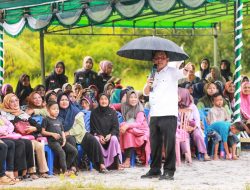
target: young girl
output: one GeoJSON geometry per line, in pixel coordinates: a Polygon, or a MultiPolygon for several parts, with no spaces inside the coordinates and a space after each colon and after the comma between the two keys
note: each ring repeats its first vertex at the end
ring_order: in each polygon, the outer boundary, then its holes
{"type": "Polygon", "coordinates": [[[217,121],[226,121],[230,122],[231,121],[231,117],[227,110],[223,107],[223,98],[221,94],[217,93],[215,94],[214,94],[212,98],[213,100],[213,104],[214,106],[209,110],[207,118],[207,121],[209,125],[217,121]]]}
{"type": "Polygon", "coordinates": [[[59,109],[58,103],[54,101],[50,101],[47,105],[47,110],[49,114],[46,118],[43,119],[42,126],[42,134],[48,138],[48,143],[51,148],[59,159],[59,163],[63,173],[66,177],[73,173],[71,172],[73,171],[67,171],[67,169],[69,169],[73,163],[77,155],[77,149],[72,145],[67,142],[66,143],[66,139],[64,131],[62,122],[58,119],[59,109]]]}

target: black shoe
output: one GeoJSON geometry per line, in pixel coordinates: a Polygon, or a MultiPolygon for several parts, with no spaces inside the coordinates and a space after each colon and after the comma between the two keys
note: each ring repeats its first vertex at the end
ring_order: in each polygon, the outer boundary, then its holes
{"type": "Polygon", "coordinates": [[[160,176],[161,175],[161,171],[157,172],[152,172],[150,171],[148,172],[144,175],[141,176],[141,178],[156,178],[160,176]]]}
{"type": "Polygon", "coordinates": [[[164,172],[159,178],[159,180],[174,180],[174,176],[172,175],[167,174],[169,173],[164,172]]]}

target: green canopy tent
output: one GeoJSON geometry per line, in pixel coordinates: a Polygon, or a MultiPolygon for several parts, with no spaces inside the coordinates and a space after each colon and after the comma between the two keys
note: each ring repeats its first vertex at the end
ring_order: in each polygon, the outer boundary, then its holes
{"type": "MultiPolygon", "coordinates": [[[[235,32],[236,82],[236,109],[235,113],[238,121],[240,118],[240,74],[241,67],[240,62],[241,58],[242,36],[242,15],[249,15],[250,0],[101,0],[10,0],[2,0],[0,3],[0,84],[3,84],[3,48],[4,44],[3,37],[3,32],[8,35],[16,37],[21,34],[24,28],[26,27],[34,31],[40,31],[41,66],[43,79],[45,74],[44,67],[44,43],[43,45],[44,34],[65,34],[64,30],[68,33],[76,28],[87,27],[112,27],[114,32],[115,27],[164,29],[169,28],[181,29],[214,28],[215,44],[216,46],[216,35],[217,24],[224,20],[231,19],[235,19],[235,32]],[[54,26],[64,26],[66,29],[55,29],[54,26]]],[[[215,46],[215,63],[217,50],[215,46]]]]}

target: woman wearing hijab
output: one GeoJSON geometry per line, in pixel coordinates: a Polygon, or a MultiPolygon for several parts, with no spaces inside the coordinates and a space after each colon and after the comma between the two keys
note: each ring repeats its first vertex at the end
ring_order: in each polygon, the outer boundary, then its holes
{"type": "Polygon", "coordinates": [[[30,79],[29,75],[25,74],[22,74],[17,84],[16,91],[15,93],[19,99],[20,105],[21,106],[25,105],[27,104],[26,99],[33,90],[31,87],[30,83],[30,79]]]}
{"type": "MultiPolygon", "coordinates": [[[[8,120],[12,122],[15,127],[16,132],[19,127],[19,125],[22,125],[24,129],[24,133],[18,132],[24,137],[22,138],[27,138],[31,140],[33,149],[34,151],[30,152],[29,154],[33,154],[35,150],[37,157],[38,165],[40,174],[44,177],[45,177],[49,176],[45,173],[49,171],[48,170],[46,159],[45,157],[44,146],[43,144],[35,140],[38,136],[41,131],[41,126],[26,113],[21,110],[19,104],[19,100],[15,94],[10,94],[6,95],[3,101],[3,106],[1,114],[7,118],[8,120]]],[[[34,167],[33,170],[30,170],[31,175],[32,179],[36,179],[38,178],[35,174],[36,171],[34,167]]],[[[30,163],[28,164],[32,165],[31,161],[29,161],[30,163]]],[[[32,158],[33,160],[33,156],[31,156],[32,158]]]]}
{"type": "Polygon", "coordinates": [[[126,102],[122,103],[121,110],[122,115],[124,120],[125,121],[120,124],[120,143],[121,149],[125,154],[125,158],[124,167],[130,167],[130,158],[132,149],[135,149],[138,156],[140,160],[143,164],[147,165],[148,162],[150,158],[150,148],[149,133],[149,129],[146,118],[145,119],[144,109],[141,103],[139,102],[138,95],[134,90],[131,90],[127,92],[126,102]]]}
{"type": "Polygon", "coordinates": [[[71,91],[72,91],[72,85],[70,83],[67,83],[63,84],[62,88],[62,92],[71,91]]]}
{"type": "Polygon", "coordinates": [[[248,121],[249,124],[250,114],[250,108],[249,110],[250,106],[250,82],[243,82],[241,85],[241,91],[240,95],[241,101],[240,107],[242,118],[244,121],[248,121]]]}
{"type": "Polygon", "coordinates": [[[104,159],[104,163],[106,167],[108,167],[116,169],[122,169],[120,163],[122,163],[122,158],[120,145],[118,140],[119,130],[119,125],[117,115],[115,111],[111,108],[109,106],[109,100],[106,94],[100,94],[98,102],[99,103],[99,107],[98,107],[92,111],[90,119],[90,132],[95,136],[99,143],[101,148],[104,159]]]}
{"type": "Polygon", "coordinates": [[[223,95],[225,99],[228,103],[229,106],[230,104],[230,108],[233,112],[234,108],[235,100],[234,96],[235,90],[235,86],[232,80],[229,80],[229,81],[225,83],[225,87],[223,93],[223,95]]]}
{"type": "Polygon", "coordinates": [[[220,66],[220,70],[221,74],[225,79],[227,81],[231,80],[233,75],[231,71],[230,64],[231,63],[227,60],[221,60],[220,66]]]}
{"type": "Polygon", "coordinates": [[[86,131],[84,119],[84,113],[82,112],[76,107],[71,103],[66,93],[62,93],[58,95],[59,115],[58,117],[63,121],[64,129],[66,137],[68,142],[73,145],[76,146],[76,142],[82,146],[88,157],[91,162],[94,163],[94,167],[101,173],[105,173],[108,171],[107,170],[104,164],[102,152],[100,148],[100,146],[97,140],[91,134],[86,131]],[[75,139],[75,143],[74,145],[74,141],[75,139]],[[73,136],[73,141],[72,139],[73,136]]]}
{"type": "Polygon", "coordinates": [[[100,65],[100,70],[98,74],[98,75],[100,78],[100,87],[99,91],[102,92],[104,91],[104,87],[105,85],[108,81],[109,80],[110,80],[112,76],[111,77],[113,66],[112,62],[107,60],[102,60],[104,61],[101,61],[99,65],[100,65]]]}
{"type": "Polygon", "coordinates": [[[210,72],[207,76],[206,79],[207,81],[212,82],[220,81],[222,84],[222,91],[224,86],[224,85],[226,82],[225,78],[221,75],[219,68],[215,66],[213,66],[212,68],[211,66],[210,72]]]}
{"type": "MultiPolygon", "coordinates": [[[[25,150],[32,152],[32,145],[30,141],[25,139],[21,139],[21,135],[14,132],[14,125],[5,117],[1,115],[0,116],[0,139],[6,144],[8,149],[7,153],[6,164],[6,170],[5,174],[13,181],[16,182],[20,181],[15,177],[18,177],[18,171],[22,172],[24,176],[27,170],[27,158],[29,161],[29,157],[26,157],[26,153],[25,150]]],[[[28,152],[30,157],[32,155],[28,152]]],[[[1,154],[3,153],[0,150],[1,154]]],[[[33,160],[33,158],[30,159],[33,160]]]]}
{"type": "Polygon", "coordinates": [[[108,82],[108,83],[105,84],[103,92],[104,93],[107,95],[108,95],[109,99],[110,98],[114,90],[114,84],[108,82]]]}
{"type": "Polygon", "coordinates": [[[179,80],[178,82],[178,86],[184,88],[185,88],[186,84],[193,84],[191,85],[198,83],[200,80],[200,78],[196,76],[195,75],[195,65],[193,63],[189,62],[188,64],[190,64],[192,68],[192,70],[189,70],[188,73],[187,77],[184,78],[179,80]]]}
{"type": "Polygon", "coordinates": [[[4,96],[10,93],[13,93],[13,87],[9,84],[3,84],[3,85],[1,89],[1,95],[2,101],[4,98],[4,96]]]}
{"type": "MultiPolygon", "coordinates": [[[[204,154],[204,161],[209,161],[211,160],[207,153],[206,145],[205,144],[204,137],[200,124],[200,116],[199,112],[197,108],[193,102],[193,100],[188,90],[183,88],[178,88],[178,92],[179,100],[178,105],[180,109],[190,109],[192,110],[189,122],[190,130],[188,131],[190,135],[191,136],[195,146],[197,147],[199,153],[204,154]]],[[[184,150],[184,152],[187,152],[187,150],[184,150]]]]}
{"type": "Polygon", "coordinates": [[[201,79],[205,79],[209,73],[210,71],[210,61],[208,59],[204,58],[205,59],[202,59],[200,66],[200,70],[195,73],[195,75],[201,79]]]}
{"type": "Polygon", "coordinates": [[[47,77],[45,81],[46,91],[51,90],[53,90],[57,88],[62,88],[63,84],[67,83],[68,82],[68,78],[65,74],[65,65],[63,61],[58,61],[55,66],[54,71],[47,77]]]}
{"type": "Polygon", "coordinates": [[[94,61],[93,62],[93,58],[89,56],[85,56],[83,60],[83,65],[82,69],[78,70],[75,74],[74,83],[76,83],[81,84],[83,89],[86,88],[87,88],[91,85],[96,85],[100,90],[100,79],[96,72],[95,72],[92,70],[94,61]]]}
{"type": "Polygon", "coordinates": [[[37,92],[39,95],[40,93],[40,95],[42,98],[45,103],[45,101],[46,89],[44,85],[39,84],[39,85],[36,86],[33,91],[37,92]]]}

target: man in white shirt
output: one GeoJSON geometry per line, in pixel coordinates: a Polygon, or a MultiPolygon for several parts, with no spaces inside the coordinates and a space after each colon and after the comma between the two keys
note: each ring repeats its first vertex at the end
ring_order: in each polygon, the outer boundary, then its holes
{"type": "Polygon", "coordinates": [[[192,69],[190,65],[187,65],[181,70],[174,68],[168,66],[169,59],[166,53],[162,51],[157,51],[154,55],[153,61],[157,66],[157,71],[155,74],[154,79],[150,78],[148,79],[143,91],[145,96],[149,96],[150,110],[150,133],[151,153],[152,161],[150,165],[150,169],[148,173],[140,177],[143,178],[149,178],[156,177],[160,176],[159,180],[173,180],[174,173],[176,169],[175,164],[176,160],[175,149],[175,139],[177,123],[178,109],[178,80],[186,76],[188,71],[192,69]],[[162,147],[164,144],[165,156],[164,171],[161,176],[162,151],[162,147]]]}

